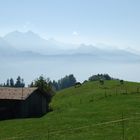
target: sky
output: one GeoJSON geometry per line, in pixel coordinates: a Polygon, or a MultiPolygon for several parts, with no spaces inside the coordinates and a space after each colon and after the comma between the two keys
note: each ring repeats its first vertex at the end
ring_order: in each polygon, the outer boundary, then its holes
{"type": "Polygon", "coordinates": [[[117,47],[127,48],[136,50],[140,50],[140,38],[139,40],[140,32],[140,0],[0,0],[0,36],[3,36],[8,33],[12,31],[17,30],[24,32],[30,30],[31,30],[39,34],[45,38],[53,38],[60,41],[78,44],[82,43],[91,44],[104,44],[111,45],[117,47]]]}

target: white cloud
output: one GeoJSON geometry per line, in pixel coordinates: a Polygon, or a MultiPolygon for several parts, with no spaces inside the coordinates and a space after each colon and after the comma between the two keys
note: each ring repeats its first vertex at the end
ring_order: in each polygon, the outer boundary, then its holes
{"type": "Polygon", "coordinates": [[[73,34],[75,36],[79,36],[79,33],[77,31],[73,31],[72,35],[73,34]]]}

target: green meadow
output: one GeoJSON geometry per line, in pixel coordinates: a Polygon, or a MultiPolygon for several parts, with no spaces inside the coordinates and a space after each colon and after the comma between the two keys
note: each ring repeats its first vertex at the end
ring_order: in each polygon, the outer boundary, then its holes
{"type": "Polygon", "coordinates": [[[98,82],[86,82],[81,86],[77,88],[73,87],[57,92],[55,96],[54,96],[50,105],[52,111],[40,118],[21,119],[9,120],[0,121],[0,140],[139,140],[140,138],[140,83],[130,82],[124,82],[124,84],[120,84],[120,82],[116,80],[106,81],[103,86],[98,82]]]}

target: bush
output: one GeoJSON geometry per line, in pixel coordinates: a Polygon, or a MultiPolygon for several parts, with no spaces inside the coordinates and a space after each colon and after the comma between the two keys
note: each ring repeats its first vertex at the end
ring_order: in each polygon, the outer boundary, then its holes
{"type": "Polygon", "coordinates": [[[93,81],[106,80],[112,80],[113,78],[107,74],[99,74],[95,75],[91,75],[93,76],[89,77],[89,81],[93,81]]]}

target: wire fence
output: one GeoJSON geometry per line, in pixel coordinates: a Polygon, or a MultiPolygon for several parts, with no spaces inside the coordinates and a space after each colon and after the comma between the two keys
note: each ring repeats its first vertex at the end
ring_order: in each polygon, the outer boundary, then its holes
{"type": "MultiPolygon", "coordinates": [[[[99,123],[95,124],[87,125],[71,128],[67,128],[59,130],[46,130],[46,133],[42,135],[41,133],[41,135],[39,134],[30,135],[30,134],[25,136],[23,135],[13,136],[15,137],[8,137],[0,140],[16,140],[21,139],[19,140],[24,139],[40,139],[42,137],[46,139],[47,140],[51,140],[52,136],[54,139],[55,134],[57,138],[57,134],[61,135],[61,133],[63,134],[68,133],[72,133],[79,130],[83,130],[84,131],[85,129],[90,128],[90,130],[88,129],[88,131],[93,131],[92,130],[92,128],[95,128],[100,126],[102,127],[106,126],[104,127],[110,127],[110,125],[114,124],[118,124],[121,130],[121,134],[120,139],[124,140],[127,139],[127,133],[125,131],[125,126],[127,126],[126,120],[127,121],[131,121],[136,120],[134,121],[140,120],[140,116],[138,117],[134,116],[136,117],[124,118],[124,114],[122,112],[122,118],[120,119],[104,122],[99,123]]],[[[100,135],[102,135],[101,133],[100,135]]],[[[82,131],[81,132],[82,134],[82,131]]]]}

